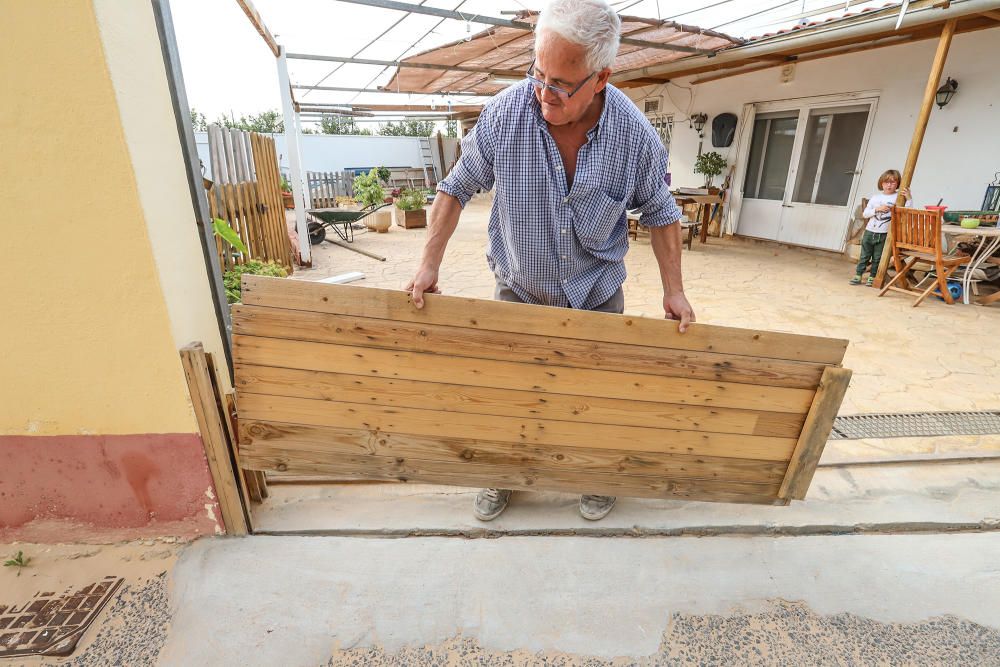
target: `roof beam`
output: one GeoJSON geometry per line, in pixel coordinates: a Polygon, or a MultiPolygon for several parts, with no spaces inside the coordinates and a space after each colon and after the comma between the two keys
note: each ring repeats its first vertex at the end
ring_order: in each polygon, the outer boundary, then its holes
{"type": "Polygon", "coordinates": [[[275,57],[279,57],[279,47],[275,39],[263,22],[259,14],[250,0],[236,0],[238,5],[240,6],[254,27],[267,44],[275,57]]]}
{"type": "MultiPolygon", "coordinates": [[[[411,4],[394,0],[337,0],[347,3],[434,16],[462,21],[513,28],[530,32],[534,30],[534,25],[530,23],[467,13],[463,13],[451,10],[411,4]]],[[[714,53],[712,49],[706,49],[654,42],[623,37],[620,43],[649,48],[674,51],[693,54],[706,55],[714,53]]]]}
{"type": "Polygon", "coordinates": [[[986,11],[982,12],[982,15],[996,21],[1000,21],[1000,11],[989,10],[991,11],[986,11]]]}
{"type": "MultiPolygon", "coordinates": [[[[357,92],[387,94],[413,94],[428,95],[432,94],[425,91],[409,91],[403,90],[399,91],[374,88],[360,88],[340,87],[318,86],[296,84],[291,86],[292,89],[302,89],[323,91],[344,92],[357,92]]],[[[480,93],[447,93],[447,95],[457,97],[490,97],[492,94],[480,93]]]]}
{"type": "Polygon", "coordinates": [[[508,70],[502,70],[480,67],[475,67],[403,61],[390,61],[370,59],[293,53],[287,53],[287,59],[313,60],[393,67],[409,67],[413,68],[454,71],[475,72],[505,76],[513,76],[520,77],[524,75],[524,71],[508,70]]]}

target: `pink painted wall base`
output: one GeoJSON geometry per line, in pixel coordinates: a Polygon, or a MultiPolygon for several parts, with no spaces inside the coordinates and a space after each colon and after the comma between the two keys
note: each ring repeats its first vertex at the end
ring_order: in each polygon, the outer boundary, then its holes
{"type": "Polygon", "coordinates": [[[107,533],[122,538],[165,536],[189,538],[222,532],[224,527],[199,434],[144,434],[99,436],[0,436],[0,541],[26,540],[45,535],[61,535],[59,542],[90,541],[107,533]]]}

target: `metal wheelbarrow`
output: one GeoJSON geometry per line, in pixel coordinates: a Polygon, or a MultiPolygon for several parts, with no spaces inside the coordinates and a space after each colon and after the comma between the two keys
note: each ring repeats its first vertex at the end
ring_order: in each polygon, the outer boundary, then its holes
{"type": "Polygon", "coordinates": [[[308,222],[308,231],[311,245],[318,245],[326,239],[326,230],[329,229],[336,233],[342,240],[348,243],[353,243],[354,225],[370,215],[391,204],[382,203],[367,207],[359,211],[349,211],[338,208],[330,208],[308,209],[306,213],[317,219],[308,222]]]}

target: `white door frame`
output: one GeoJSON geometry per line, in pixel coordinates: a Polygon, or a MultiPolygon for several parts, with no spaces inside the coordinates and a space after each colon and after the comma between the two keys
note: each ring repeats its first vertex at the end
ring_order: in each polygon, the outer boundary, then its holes
{"type": "MultiPolygon", "coordinates": [[[[748,164],[753,127],[757,114],[777,111],[800,110],[805,107],[831,107],[867,103],[872,104],[858,160],[859,168],[864,166],[879,99],[880,91],[876,90],[854,92],[745,103],[741,116],[741,127],[738,136],[736,159],[737,168],[733,177],[729,222],[727,232],[734,234],[739,234],[739,222],[742,211],[745,177],[748,164]]],[[[845,243],[860,178],[860,173],[855,181],[848,199],[844,239],[845,243]]],[[[802,136],[797,128],[795,145],[792,158],[794,163],[801,146],[802,136]]],[[[785,201],[791,196],[786,187],[785,201]]],[[[796,164],[789,168],[797,168],[796,164]]]]}

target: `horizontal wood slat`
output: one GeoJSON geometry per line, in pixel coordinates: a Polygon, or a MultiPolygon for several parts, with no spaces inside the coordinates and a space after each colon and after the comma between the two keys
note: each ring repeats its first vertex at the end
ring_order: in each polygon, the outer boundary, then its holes
{"type": "Polygon", "coordinates": [[[272,448],[297,449],[316,453],[363,454],[419,460],[434,460],[461,463],[484,463],[502,465],[524,465],[533,469],[576,470],[614,474],[662,475],[686,479],[705,479],[762,483],[781,483],[787,466],[784,462],[671,454],[620,449],[606,449],[525,445],[513,443],[437,437],[256,421],[241,424],[242,451],[253,454],[272,448]]]}
{"type": "Polygon", "coordinates": [[[233,337],[234,358],[238,363],[373,376],[492,387],[546,393],[604,396],[623,399],[805,414],[811,403],[815,391],[636,374],[459,357],[449,358],[446,363],[437,355],[335,345],[293,340],[242,336],[233,337]]]}
{"type": "Polygon", "coordinates": [[[240,415],[240,464],[248,469],[319,479],[373,480],[782,505],[804,496],[851,374],[841,365],[847,341],[702,325],[679,335],[676,323],[659,319],[431,295],[424,309],[415,309],[406,292],[244,276],[243,304],[233,309],[234,372],[240,415]]]}
{"type": "Polygon", "coordinates": [[[675,323],[654,319],[571,309],[553,309],[548,307],[427,294],[423,310],[414,307],[407,292],[381,289],[341,286],[347,288],[335,291],[325,289],[333,286],[304,281],[283,281],[257,276],[245,276],[243,286],[243,303],[247,305],[278,306],[284,308],[391,320],[560,337],[696,351],[801,361],[838,365],[842,362],[847,344],[846,340],[695,324],[684,334],[677,333],[675,323]]]}
{"type": "Polygon", "coordinates": [[[770,460],[790,460],[796,439],[686,431],[602,424],[578,424],[570,422],[389,407],[244,393],[240,400],[241,419],[374,430],[418,435],[462,438],[471,433],[475,438],[507,442],[615,449],[626,447],[636,450],[770,460]]]}
{"type": "Polygon", "coordinates": [[[295,449],[270,448],[253,453],[241,453],[241,465],[249,469],[278,470],[308,474],[357,475],[362,478],[407,481],[419,481],[439,484],[469,486],[471,482],[478,485],[523,490],[548,490],[596,494],[777,505],[787,504],[776,496],[780,484],[758,484],[704,480],[672,480],[655,477],[613,475],[577,471],[562,473],[545,470],[540,471],[520,466],[507,466],[480,464],[473,468],[467,464],[435,461],[408,460],[398,457],[383,457],[368,455],[340,455],[327,452],[317,453],[295,449]]]}
{"type": "Polygon", "coordinates": [[[550,419],[590,423],[602,423],[712,432],[797,438],[805,418],[804,414],[741,410],[724,410],[708,407],[557,394],[548,394],[543,397],[534,392],[323,372],[307,370],[237,364],[235,370],[239,390],[248,393],[296,397],[398,407],[405,407],[469,413],[550,419]]]}
{"type": "Polygon", "coordinates": [[[785,387],[815,389],[825,368],[823,364],[765,359],[749,356],[667,349],[644,345],[631,345],[421,323],[399,322],[369,318],[244,305],[234,307],[234,333],[246,335],[408,351],[549,365],[595,369],[785,387]]]}

